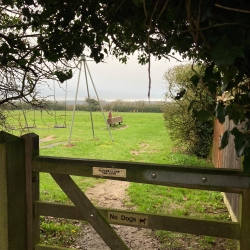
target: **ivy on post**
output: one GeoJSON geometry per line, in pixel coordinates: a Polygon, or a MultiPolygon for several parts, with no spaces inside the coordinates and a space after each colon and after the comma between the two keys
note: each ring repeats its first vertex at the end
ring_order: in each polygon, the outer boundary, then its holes
{"type": "Polygon", "coordinates": [[[23,250],[27,250],[27,241],[26,218],[26,190],[25,169],[24,146],[24,141],[18,137],[12,135],[1,131],[0,134],[0,248],[3,250],[14,249],[23,250]]]}
{"type": "Polygon", "coordinates": [[[33,133],[23,135],[21,138],[25,140],[25,162],[26,186],[26,190],[27,224],[27,250],[31,250],[35,248],[36,244],[39,243],[39,216],[36,216],[35,211],[35,201],[39,200],[39,173],[32,171],[32,161],[33,157],[39,155],[39,136],[33,133]]]}

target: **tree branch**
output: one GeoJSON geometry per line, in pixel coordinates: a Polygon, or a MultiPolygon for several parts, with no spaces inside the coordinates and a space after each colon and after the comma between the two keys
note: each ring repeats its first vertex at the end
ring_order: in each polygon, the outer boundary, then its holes
{"type": "Polygon", "coordinates": [[[217,4],[215,4],[216,7],[231,11],[239,12],[243,13],[250,14],[250,11],[246,10],[238,9],[224,6],[217,4]]]}

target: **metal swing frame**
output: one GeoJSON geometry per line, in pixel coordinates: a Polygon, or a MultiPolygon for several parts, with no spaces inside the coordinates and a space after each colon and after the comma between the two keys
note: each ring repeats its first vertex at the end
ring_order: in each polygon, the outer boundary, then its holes
{"type": "MultiPolygon", "coordinates": [[[[85,56],[84,54],[81,58],[79,71],[77,85],[75,96],[74,107],[73,106],[72,120],[71,124],[70,133],[68,141],[68,145],[70,145],[72,134],[74,122],[75,112],[79,88],[82,65],[84,66],[84,70],[86,86],[87,90],[88,98],[90,98],[89,90],[88,77],[88,75],[90,79],[95,92],[96,96],[101,108],[101,110],[104,120],[105,123],[109,132],[110,137],[112,141],[114,141],[109,127],[106,121],[106,119],[103,108],[98,95],[94,82],[87,64],[87,61],[85,56]]],[[[92,112],[90,103],[89,102],[90,117],[91,121],[92,131],[93,138],[95,138],[94,126],[92,112]]]]}

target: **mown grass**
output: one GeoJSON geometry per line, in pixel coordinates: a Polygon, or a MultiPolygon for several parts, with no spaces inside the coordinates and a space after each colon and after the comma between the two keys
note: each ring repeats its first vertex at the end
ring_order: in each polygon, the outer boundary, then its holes
{"type": "MultiPolygon", "coordinates": [[[[70,144],[68,144],[72,114],[68,112],[67,117],[67,128],[61,129],[54,129],[55,116],[53,112],[41,115],[36,117],[36,129],[29,129],[29,132],[34,132],[38,134],[41,140],[40,145],[40,155],[96,159],[102,159],[137,162],[144,162],[166,164],[172,164],[190,166],[199,166],[212,167],[211,164],[204,160],[178,152],[176,152],[165,128],[162,114],[136,113],[123,113],[119,114],[113,111],[113,116],[122,115],[124,121],[122,125],[109,127],[114,141],[111,140],[106,125],[100,112],[93,113],[95,138],[92,135],[89,112],[76,112],[70,144]],[[51,147],[48,146],[56,143],[62,143],[51,147]]],[[[213,192],[175,188],[169,187],[132,183],[128,190],[130,198],[128,205],[135,206],[138,211],[179,216],[195,217],[208,219],[225,220],[230,219],[219,192],[213,192]]],[[[158,231],[156,234],[162,242],[164,249],[236,249],[235,242],[227,240],[216,239],[211,237],[201,237],[190,235],[162,231],[158,231]],[[219,244],[221,248],[215,248],[219,244]],[[199,243],[199,248],[195,244],[199,243]]],[[[42,240],[48,244],[52,242],[65,246],[70,244],[65,238],[61,237],[62,226],[67,220],[52,221],[45,218],[42,222],[42,240]],[[55,240],[55,237],[47,237],[48,232],[53,235],[57,235],[60,240],[55,240]]],[[[41,174],[41,200],[61,202],[69,202],[67,197],[57,186],[48,174],[41,174]]],[[[80,177],[74,177],[74,179],[83,191],[101,181],[97,179],[80,177]]],[[[74,222],[70,222],[75,227],[68,230],[67,237],[72,238],[71,245],[77,235],[78,224],[74,222]]],[[[57,120],[58,124],[63,123],[63,112],[57,112],[57,120]]],[[[20,120],[14,124],[23,124],[23,118],[16,113],[12,115],[20,120]]],[[[30,111],[27,114],[28,120],[32,121],[34,113],[30,111]]],[[[28,132],[27,130],[20,131],[16,130],[13,132],[18,135],[28,132]]]]}
{"type": "MultiPolygon", "coordinates": [[[[41,179],[40,184],[40,199],[44,201],[54,202],[63,203],[68,203],[70,202],[67,196],[56,183],[51,177],[51,175],[46,173],[41,173],[40,176],[41,179]]],[[[90,178],[75,176],[71,177],[78,185],[83,192],[87,190],[89,188],[93,187],[99,183],[103,182],[105,180],[101,179],[90,178]]]]}

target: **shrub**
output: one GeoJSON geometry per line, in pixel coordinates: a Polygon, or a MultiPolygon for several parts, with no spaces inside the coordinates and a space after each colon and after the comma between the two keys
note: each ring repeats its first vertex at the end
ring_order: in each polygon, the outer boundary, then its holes
{"type": "MultiPolygon", "coordinates": [[[[164,75],[167,82],[168,91],[166,93],[166,102],[163,109],[166,128],[169,132],[172,139],[178,148],[181,149],[190,154],[194,154],[205,159],[208,155],[211,147],[213,135],[213,119],[211,118],[204,122],[199,121],[193,114],[193,110],[197,111],[202,110],[213,111],[212,103],[212,99],[208,92],[200,86],[199,95],[197,91],[198,87],[194,87],[190,79],[193,73],[190,64],[186,65],[177,66],[171,69],[164,75]],[[188,109],[192,103],[192,109],[188,109]]],[[[202,68],[197,66],[196,69],[202,73],[202,68]]]]}

